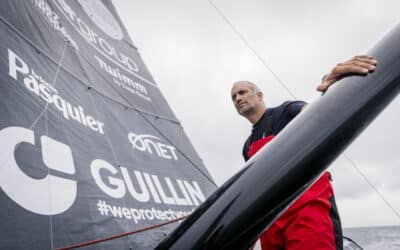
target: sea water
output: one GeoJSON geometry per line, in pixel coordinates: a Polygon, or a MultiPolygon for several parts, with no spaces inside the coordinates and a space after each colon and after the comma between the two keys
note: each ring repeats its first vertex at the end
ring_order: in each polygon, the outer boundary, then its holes
{"type": "MultiPolygon", "coordinates": [[[[359,245],[365,250],[400,250],[400,226],[386,226],[382,227],[370,227],[348,228],[344,228],[344,236],[349,237],[359,245]]],[[[347,246],[344,250],[352,250],[358,248],[352,248],[351,246],[347,246]]]]}

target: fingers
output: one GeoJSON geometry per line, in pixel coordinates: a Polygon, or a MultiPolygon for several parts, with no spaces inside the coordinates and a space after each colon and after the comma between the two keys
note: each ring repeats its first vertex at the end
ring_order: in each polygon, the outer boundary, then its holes
{"type": "Polygon", "coordinates": [[[376,69],[375,65],[368,62],[356,61],[350,61],[352,62],[347,62],[336,66],[332,71],[333,75],[332,76],[336,78],[352,74],[367,74],[368,72],[372,72],[376,69]]]}
{"type": "Polygon", "coordinates": [[[376,61],[373,57],[367,56],[369,57],[361,56],[358,56],[354,57],[352,61],[357,61],[367,63],[372,65],[376,65],[377,63],[377,59],[376,61]]]}
{"type": "Polygon", "coordinates": [[[321,84],[317,86],[317,91],[321,92],[325,92],[328,88],[329,86],[325,84],[321,84]]]}
{"type": "Polygon", "coordinates": [[[373,57],[367,54],[362,54],[364,55],[357,55],[352,58],[355,59],[360,58],[373,59],[373,57]]]}
{"type": "Polygon", "coordinates": [[[338,66],[351,65],[353,64],[356,65],[364,67],[369,67],[373,66],[376,67],[377,61],[373,59],[369,59],[361,58],[363,59],[354,60],[350,60],[343,63],[339,63],[338,66]]]}
{"type": "Polygon", "coordinates": [[[339,72],[348,73],[352,73],[353,70],[357,71],[353,73],[366,73],[374,71],[376,68],[377,60],[376,60],[369,56],[365,55],[360,55],[362,56],[356,56],[350,60],[347,61],[343,63],[338,64],[337,69],[338,67],[339,72]]]}
{"type": "Polygon", "coordinates": [[[349,60],[338,64],[332,69],[330,73],[325,76],[321,84],[316,87],[318,91],[324,92],[334,83],[339,79],[345,76],[352,75],[365,75],[372,72],[376,70],[377,61],[372,56],[364,54],[365,55],[359,55],[355,56],[349,60]]]}
{"type": "Polygon", "coordinates": [[[336,79],[332,79],[330,80],[324,80],[321,84],[317,86],[317,91],[324,92],[334,83],[336,82],[336,79]]]}
{"type": "Polygon", "coordinates": [[[377,61],[372,57],[368,55],[358,55],[349,60],[342,63],[340,63],[335,67],[333,68],[331,72],[326,78],[326,80],[331,80],[340,78],[348,75],[365,74],[375,71],[377,63],[377,61]]]}

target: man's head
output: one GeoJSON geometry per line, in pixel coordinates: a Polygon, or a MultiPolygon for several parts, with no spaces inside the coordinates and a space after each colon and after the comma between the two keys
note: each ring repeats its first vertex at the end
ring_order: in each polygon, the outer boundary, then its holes
{"type": "Polygon", "coordinates": [[[255,84],[248,81],[238,81],[233,84],[231,91],[231,97],[235,107],[239,114],[247,118],[252,122],[255,117],[258,120],[260,114],[263,114],[266,108],[263,99],[263,94],[259,88],[255,84]]]}

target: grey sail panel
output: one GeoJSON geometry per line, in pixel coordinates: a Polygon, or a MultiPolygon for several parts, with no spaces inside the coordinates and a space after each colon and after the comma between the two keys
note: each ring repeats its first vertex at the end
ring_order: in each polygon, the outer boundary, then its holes
{"type": "MultiPolygon", "coordinates": [[[[92,1],[31,1],[4,1],[0,7],[0,193],[2,232],[0,238],[0,249],[51,249],[122,233],[165,222],[190,213],[215,190],[215,184],[156,85],[148,84],[153,80],[127,34],[110,2],[92,1]],[[76,24],[102,38],[102,43],[134,58],[138,71],[129,76],[138,84],[130,85],[118,84],[114,75],[101,66],[99,58],[115,69],[120,67],[93,47],[75,28],[76,24]],[[120,32],[108,34],[110,28],[118,24],[120,32]],[[75,23],[67,18],[66,14],[74,17],[75,23]],[[93,17],[93,10],[103,15],[93,17]]],[[[86,249],[148,249],[157,245],[169,231],[176,227],[176,223],[147,232],[87,247],[86,249]]],[[[125,69],[120,68],[116,77],[120,78],[125,69]]]]}

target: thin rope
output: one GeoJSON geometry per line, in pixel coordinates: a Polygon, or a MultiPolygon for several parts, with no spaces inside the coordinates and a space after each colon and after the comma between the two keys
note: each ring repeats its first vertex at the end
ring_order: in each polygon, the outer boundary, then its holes
{"type": "MultiPolygon", "coordinates": [[[[49,217],[50,231],[49,230],[50,238],[50,243],[51,249],[54,249],[53,229],[53,217],[50,213],[49,217]]],[[[53,207],[52,208],[51,191],[51,182],[49,178],[48,180],[48,197],[49,201],[50,211],[52,211],[53,207]]],[[[47,113],[46,111],[44,116],[45,118],[45,135],[48,135],[48,118],[47,113]]],[[[48,146],[44,147],[42,144],[42,152],[45,147],[46,148],[46,152],[43,152],[44,154],[48,155],[48,150],[47,152],[48,146]]],[[[47,175],[48,177],[50,173],[50,169],[48,168],[47,168],[47,175]]]]}
{"type": "Polygon", "coordinates": [[[354,161],[352,161],[345,153],[344,156],[353,167],[353,168],[357,170],[357,171],[363,178],[374,190],[378,195],[386,204],[392,211],[395,214],[399,220],[400,222],[400,215],[396,210],[390,203],[379,191],[370,181],[366,176],[357,166],[354,161]]]}
{"type": "Polygon", "coordinates": [[[92,245],[116,239],[127,236],[136,234],[147,231],[164,226],[170,224],[174,223],[186,218],[188,216],[184,216],[179,218],[162,223],[146,227],[132,231],[119,234],[117,234],[107,237],[97,239],[72,245],[54,249],[57,250],[68,250],[80,248],[86,246],[92,245]]]}
{"type": "Polygon", "coordinates": [[[350,242],[355,245],[355,246],[359,248],[359,250],[364,250],[360,245],[350,238],[343,235],[342,234],[342,238],[350,242]]]}
{"type": "MultiPolygon", "coordinates": [[[[61,65],[64,58],[66,49],[69,42],[67,41],[65,42],[63,50],[57,68],[52,84],[53,87],[55,87],[56,81],[57,80],[61,65]]],[[[54,231],[53,220],[53,215],[50,215],[49,218],[50,225],[50,229],[51,249],[54,249],[54,234],[53,229],[54,231]]],[[[49,103],[47,102],[44,110],[45,118],[45,134],[48,135],[48,119],[47,112],[49,103]]],[[[49,191],[48,195],[49,195],[50,206],[50,210],[52,210],[51,190],[51,181],[50,178],[48,182],[49,186],[49,191]]],[[[47,168],[47,176],[49,176],[50,172],[50,168],[47,168]]],[[[48,148],[46,145],[46,149],[48,148]]],[[[43,150],[43,145],[42,148],[43,150]]]]}
{"type": "MultiPolygon", "coordinates": [[[[288,93],[292,98],[296,99],[295,95],[293,94],[287,86],[266,62],[250,44],[247,40],[242,34],[224,14],[211,0],[207,0],[225,22],[229,25],[232,30],[240,39],[245,45],[256,57],[264,66],[267,70],[269,72],[273,75],[278,82],[288,93]]],[[[343,154],[345,158],[357,171],[373,189],[379,196],[388,206],[400,220],[400,216],[398,212],[394,208],[384,197],[379,191],[369,180],[362,172],[357,166],[354,161],[352,161],[344,152],[343,154]]]]}
{"type": "MultiPolygon", "coordinates": [[[[61,63],[65,55],[65,51],[67,47],[68,43],[69,45],[68,41],[66,41],[59,61],[57,65],[58,65],[56,71],[55,76],[53,80],[51,85],[54,87],[59,73],[61,63]]],[[[34,126],[35,127],[38,122],[47,111],[49,103],[47,101],[43,110],[42,110],[34,121],[29,127],[29,130],[32,130],[34,126]]],[[[4,164],[11,158],[5,158],[3,162],[1,163],[0,167],[4,166],[4,164]]],[[[26,138],[26,137],[29,132],[26,132],[22,137],[22,138],[26,138]]],[[[1,21],[1,16],[0,19],[1,21]]]]}
{"type": "MultiPolygon", "coordinates": [[[[54,249],[54,244],[53,219],[53,215],[50,214],[49,216],[50,232],[49,230],[50,237],[50,241],[51,249],[54,249]]],[[[52,180],[48,179],[48,195],[50,210],[51,211],[53,210],[51,196],[51,181],[52,180]]],[[[48,121],[47,112],[45,112],[45,134],[48,135],[48,121]]],[[[48,177],[50,173],[50,169],[48,168],[47,168],[47,175],[48,177]]],[[[48,149],[48,146],[45,146],[46,150],[48,149]]],[[[49,153],[47,152],[43,152],[47,154],[49,153]]],[[[43,149],[43,144],[42,146],[42,151],[43,149]]]]}
{"type": "Polygon", "coordinates": [[[232,30],[239,38],[245,45],[255,56],[263,65],[274,77],[283,88],[288,92],[291,97],[295,99],[294,95],[287,86],[265,61],[250,44],[244,36],[233,24],[224,14],[211,0],[207,0],[210,4],[217,12],[225,22],[229,25],[232,30]]]}

